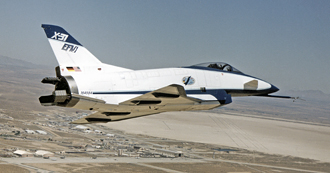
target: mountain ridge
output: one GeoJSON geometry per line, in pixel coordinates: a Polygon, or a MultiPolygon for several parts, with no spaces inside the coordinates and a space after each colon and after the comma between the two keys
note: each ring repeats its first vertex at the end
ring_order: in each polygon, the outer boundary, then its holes
{"type": "Polygon", "coordinates": [[[48,68],[48,66],[42,65],[38,65],[31,62],[30,62],[23,60],[17,59],[2,55],[0,55],[0,67],[2,68],[23,67],[29,69],[36,68],[40,68],[44,69],[48,68]]]}

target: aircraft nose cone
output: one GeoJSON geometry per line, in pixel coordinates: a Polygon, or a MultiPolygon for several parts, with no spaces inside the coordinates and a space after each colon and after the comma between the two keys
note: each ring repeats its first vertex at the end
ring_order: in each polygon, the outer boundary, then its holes
{"type": "Polygon", "coordinates": [[[279,89],[275,86],[271,84],[271,88],[269,89],[269,93],[273,93],[279,91],[279,89]]]}

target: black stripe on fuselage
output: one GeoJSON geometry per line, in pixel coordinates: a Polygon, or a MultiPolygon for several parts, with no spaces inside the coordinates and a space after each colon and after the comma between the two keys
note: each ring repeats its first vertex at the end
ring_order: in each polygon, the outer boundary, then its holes
{"type": "MultiPolygon", "coordinates": [[[[186,90],[186,94],[209,94],[217,98],[222,97],[224,96],[222,95],[228,94],[234,96],[248,96],[257,95],[268,94],[276,91],[273,91],[268,89],[264,90],[246,90],[228,89],[206,89],[206,91],[205,92],[200,90],[186,90]]],[[[102,92],[93,92],[93,94],[98,95],[113,95],[122,94],[126,95],[133,94],[145,94],[153,91],[106,91],[102,92]]]]}

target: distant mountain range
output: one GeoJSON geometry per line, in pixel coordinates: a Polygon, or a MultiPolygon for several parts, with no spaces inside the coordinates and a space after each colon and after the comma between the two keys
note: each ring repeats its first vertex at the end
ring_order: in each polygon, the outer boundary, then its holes
{"type": "Polygon", "coordinates": [[[11,58],[6,56],[0,55],[0,67],[3,68],[17,67],[32,68],[43,68],[46,66],[42,67],[41,65],[37,65],[29,62],[17,59],[11,58]]]}

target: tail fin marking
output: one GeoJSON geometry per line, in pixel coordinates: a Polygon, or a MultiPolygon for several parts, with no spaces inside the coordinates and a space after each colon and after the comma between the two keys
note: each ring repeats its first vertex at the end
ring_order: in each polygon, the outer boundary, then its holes
{"type": "Polygon", "coordinates": [[[74,44],[81,46],[82,46],[79,42],[66,31],[62,28],[58,26],[52,25],[50,25],[42,24],[42,28],[43,28],[46,34],[47,38],[57,40],[66,42],[74,44]]]}
{"type": "Polygon", "coordinates": [[[43,28],[49,41],[55,55],[61,69],[62,74],[70,71],[70,68],[77,67],[79,68],[71,71],[80,71],[80,68],[85,69],[90,69],[87,71],[99,71],[104,68],[108,71],[114,72],[119,71],[126,71],[131,69],[128,69],[103,63],[98,59],[84,47],[71,35],[65,30],[61,27],[53,25],[42,24],[42,28],[43,28]]]}

